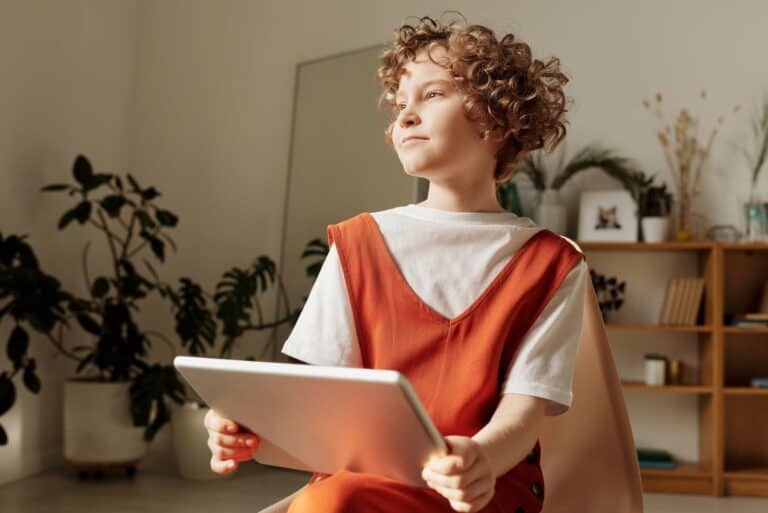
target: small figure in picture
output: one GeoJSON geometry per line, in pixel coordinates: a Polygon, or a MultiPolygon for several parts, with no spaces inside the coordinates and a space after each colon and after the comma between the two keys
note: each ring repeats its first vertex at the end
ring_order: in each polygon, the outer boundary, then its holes
{"type": "Polygon", "coordinates": [[[621,225],[618,221],[617,212],[617,206],[614,206],[610,208],[599,207],[598,217],[598,221],[594,229],[621,229],[621,225]]]}

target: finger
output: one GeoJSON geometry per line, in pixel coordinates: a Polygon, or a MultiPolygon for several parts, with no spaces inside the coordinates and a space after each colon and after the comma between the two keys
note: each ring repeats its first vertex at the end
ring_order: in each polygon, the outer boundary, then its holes
{"type": "Polygon", "coordinates": [[[211,409],[206,416],[204,423],[206,428],[210,431],[214,431],[224,433],[236,433],[239,428],[238,424],[230,419],[223,417],[217,412],[211,409]]]}
{"type": "Polygon", "coordinates": [[[232,435],[223,434],[216,432],[209,432],[209,437],[214,444],[224,447],[233,448],[247,448],[256,449],[260,446],[261,438],[257,435],[242,434],[232,435]]]}
{"type": "Polygon", "coordinates": [[[463,467],[464,462],[462,456],[452,455],[446,455],[448,456],[434,458],[426,465],[434,472],[446,475],[451,475],[460,472],[463,467]]]}
{"type": "Polygon", "coordinates": [[[237,467],[237,462],[230,460],[221,460],[213,456],[211,460],[210,465],[212,471],[218,474],[226,474],[236,469],[237,467]]]}
{"type": "Polygon", "coordinates": [[[251,458],[255,449],[247,448],[238,448],[236,449],[219,446],[209,439],[208,442],[208,446],[213,456],[214,456],[221,460],[230,459],[234,459],[238,461],[243,461],[251,458]]]}
{"type": "Polygon", "coordinates": [[[425,467],[422,472],[422,478],[426,481],[431,481],[444,487],[459,489],[465,489],[477,482],[482,480],[484,473],[483,469],[480,465],[475,465],[467,471],[457,474],[447,475],[434,472],[431,468],[425,467]]]}
{"type": "Polygon", "coordinates": [[[465,488],[452,488],[437,484],[433,482],[428,482],[432,488],[449,500],[453,500],[463,502],[470,503],[479,499],[488,494],[488,485],[484,481],[480,480],[465,488]]]}

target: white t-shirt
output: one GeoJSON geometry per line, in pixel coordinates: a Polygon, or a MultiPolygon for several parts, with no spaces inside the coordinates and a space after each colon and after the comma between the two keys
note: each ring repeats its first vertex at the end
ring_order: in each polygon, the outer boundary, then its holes
{"type": "MultiPolygon", "coordinates": [[[[507,212],[497,213],[451,212],[413,204],[371,213],[394,259],[411,288],[424,302],[447,318],[456,317],[473,303],[525,242],[542,228],[529,219],[507,212]]],[[[548,398],[547,415],[559,415],[568,410],[572,400],[572,382],[576,351],[581,329],[585,283],[589,274],[587,264],[582,260],[570,272],[525,336],[516,353],[501,391],[548,398]]],[[[283,346],[282,353],[305,362],[318,365],[363,367],[349,298],[336,246],[332,244],[295,326],[283,346]]]]}

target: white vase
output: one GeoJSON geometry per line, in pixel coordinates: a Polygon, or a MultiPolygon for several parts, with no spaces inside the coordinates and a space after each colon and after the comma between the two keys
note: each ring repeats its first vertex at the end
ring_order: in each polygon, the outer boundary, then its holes
{"type": "Polygon", "coordinates": [[[540,226],[558,234],[564,235],[567,227],[566,222],[566,208],[562,201],[559,191],[554,189],[546,189],[542,194],[534,212],[535,222],[540,226]]]}
{"type": "Polygon", "coordinates": [[[144,428],[134,426],[131,418],[129,389],[132,382],[101,382],[83,379],[70,379],[65,382],[63,411],[64,417],[64,455],[67,462],[74,465],[103,464],[135,464],[146,454],[147,444],[143,439],[144,428]]]}
{"type": "Polygon", "coordinates": [[[207,444],[208,433],[204,425],[204,418],[210,408],[198,405],[196,402],[190,401],[179,406],[174,404],[171,414],[172,437],[177,469],[182,478],[193,480],[207,480],[222,479],[234,476],[232,472],[222,475],[215,473],[210,467],[211,453],[207,444]]]}
{"type": "Polygon", "coordinates": [[[670,221],[668,217],[642,217],[641,222],[644,241],[650,243],[664,242],[668,240],[670,221]]]}

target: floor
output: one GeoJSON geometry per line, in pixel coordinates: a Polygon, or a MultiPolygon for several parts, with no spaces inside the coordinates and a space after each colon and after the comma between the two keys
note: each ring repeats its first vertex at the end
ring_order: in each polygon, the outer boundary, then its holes
{"type": "MultiPolygon", "coordinates": [[[[75,473],[65,467],[48,471],[33,477],[0,487],[0,513],[169,513],[173,512],[194,513],[224,512],[231,513],[244,512],[253,513],[291,493],[305,484],[310,474],[252,464],[244,465],[228,478],[209,481],[186,481],[172,475],[140,470],[133,481],[123,477],[115,477],[98,481],[79,481],[75,473]]],[[[645,513],[765,513],[768,509],[768,498],[727,497],[719,498],[685,495],[645,494],[645,513]]]]}

